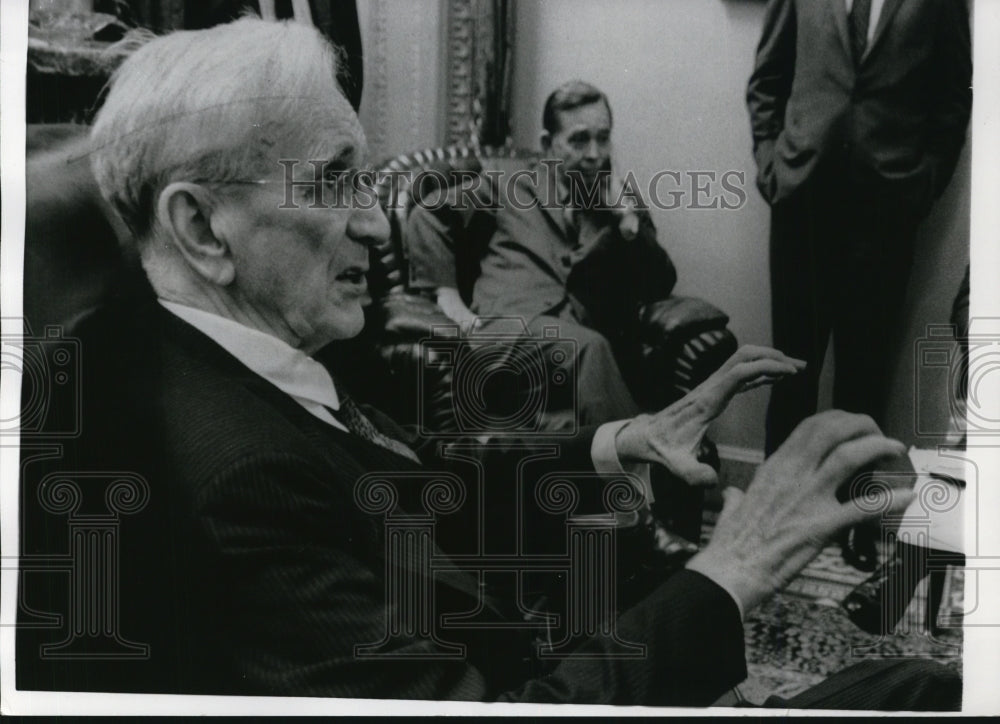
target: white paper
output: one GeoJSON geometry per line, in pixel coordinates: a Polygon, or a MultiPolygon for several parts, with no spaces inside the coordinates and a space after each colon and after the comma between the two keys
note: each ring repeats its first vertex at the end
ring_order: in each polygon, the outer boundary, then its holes
{"type": "Polygon", "coordinates": [[[964,553],[964,538],[963,489],[950,483],[946,479],[965,481],[967,477],[965,460],[940,454],[937,450],[924,450],[911,447],[909,457],[917,474],[914,490],[916,497],[904,514],[898,533],[899,539],[911,544],[954,552],[964,553]]]}

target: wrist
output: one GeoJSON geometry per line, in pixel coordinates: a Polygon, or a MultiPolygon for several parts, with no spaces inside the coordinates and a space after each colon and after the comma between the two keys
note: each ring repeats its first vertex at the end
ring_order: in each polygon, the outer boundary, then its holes
{"type": "Polygon", "coordinates": [[[646,414],[639,414],[616,431],[615,440],[615,447],[619,460],[626,462],[651,462],[650,451],[648,440],[648,427],[651,416],[646,414]]]}
{"type": "Polygon", "coordinates": [[[758,578],[749,573],[748,568],[740,561],[739,556],[712,546],[711,542],[706,548],[698,553],[689,560],[685,567],[707,577],[726,591],[734,600],[742,616],[755,608],[773,593],[772,588],[758,578]]]}

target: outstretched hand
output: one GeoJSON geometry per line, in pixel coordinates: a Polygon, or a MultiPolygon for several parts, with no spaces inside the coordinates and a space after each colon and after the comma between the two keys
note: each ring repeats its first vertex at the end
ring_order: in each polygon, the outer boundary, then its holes
{"type": "Polygon", "coordinates": [[[731,487],[724,490],[724,506],[709,544],[687,564],[713,580],[741,602],[744,613],[789,583],[840,529],[875,519],[885,513],[900,514],[912,502],[913,494],[910,489],[883,489],[872,500],[839,502],[836,497],[837,488],[874,462],[905,454],[904,444],[884,437],[871,417],[833,410],[809,418],[798,426],[783,446],[764,462],[745,493],[731,487]]]}
{"type": "Polygon", "coordinates": [[[763,347],[743,346],[704,382],[681,399],[655,415],[640,415],[619,431],[616,442],[620,459],[662,464],[674,475],[695,486],[709,486],[717,483],[717,473],[709,466],[698,461],[697,452],[710,423],[720,415],[738,393],[766,384],[770,384],[805,369],[805,363],[787,356],[776,350],[763,347]]]}

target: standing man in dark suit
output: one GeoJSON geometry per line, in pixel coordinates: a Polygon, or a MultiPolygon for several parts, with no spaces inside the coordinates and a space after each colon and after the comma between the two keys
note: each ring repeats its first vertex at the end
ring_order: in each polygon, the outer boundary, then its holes
{"type": "MultiPolygon", "coordinates": [[[[406,232],[411,264],[411,286],[434,289],[443,312],[466,327],[480,317],[480,331],[494,331],[496,317],[520,316],[532,335],[532,344],[549,345],[543,329],[559,329],[559,338],[576,342],[577,356],[561,360],[560,366],[571,372],[576,365],[577,412],[583,425],[632,416],[640,410],[634,398],[638,381],[639,305],[668,297],[677,279],[676,270],[660,243],[650,215],[612,184],[612,113],[606,94],[588,83],[573,80],[556,89],[544,104],[541,146],[545,161],[524,172],[493,178],[490,189],[478,189],[487,200],[474,206],[463,193],[455,192],[443,203],[418,204],[408,218],[406,232]],[[484,239],[469,309],[457,289],[454,241],[470,228],[484,239]]],[[[557,385],[549,385],[549,395],[558,393],[557,385]]]]}
{"type": "Polygon", "coordinates": [[[768,410],[766,452],[774,452],[799,422],[816,410],[820,371],[831,330],[834,342],[835,377],[833,407],[882,417],[893,333],[897,328],[913,255],[916,229],[952,177],[965,137],[971,106],[970,24],[966,0],[770,0],[766,8],[763,32],[747,94],[760,192],[771,206],[770,258],[774,346],[808,363],[805,373],[774,388],[768,410]]]}
{"type": "MultiPolygon", "coordinates": [[[[474,577],[420,533],[420,512],[461,506],[466,496],[431,449],[413,450],[405,433],[379,413],[350,399],[312,355],[330,342],[355,336],[363,329],[369,249],[389,235],[382,209],[347,183],[366,156],[363,130],[336,83],[332,50],[314,28],[242,18],[234,24],[155,38],[123,62],[95,122],[91,140],[93,170],[102,195],[124,219],[145,272],[145,295],[113,304],[80,327],[83,426],[59,457],[23,449],[22,570],[40,558],[65,566],[67,549],[77,552],[73,577],[50,568],[20,577],[17,688],[73,690],[637,704],[709,705],[745,675],[742,616],[792,579],[838,528],[871,518],[874,513],[834,498],[836,486],[860,467],[904,452],[866,417],[834,411],[808,420],[795,431],[792,442],[763,464],[747,493],[730,490],[710,544],[639,603],[613,620],[617,637],[607,636],[604,616],[571,656],[540,672],[517,634],[533,626],[521,601],[495,601],[474,577]],[[640,656],[620,658],[622,641],[641,644],[640,656]],[[321,197],[339,189],[346,195],[334,206],[321,197]],[[88,525],[100,527],[100,536],[76,534],[88,525]]],[[[628,463],[655,463],[688,480],[703,470],[693,456],[708,424],[740,390],[797,372],[801,364],[773,350],[744,348],[690,395],[660,412],[587,429],[538,459],[540,469],[518,456],[520,479],[498,479],[490,461],[505,457],[502,447],[467,452],[468,487],[526,484],[528,499],[546,471],[620,474],[628,463]]],[[[828,707],[955,708],[960,694],[959,677],[933,662],[868,663],[783,705],[828,707]]],[[[608,597],[615,582],[600,575],[583,591],[608,597]]],[[[914,496],[903,489],[890,494],[888,510],[902,510],[914,496]]]]}

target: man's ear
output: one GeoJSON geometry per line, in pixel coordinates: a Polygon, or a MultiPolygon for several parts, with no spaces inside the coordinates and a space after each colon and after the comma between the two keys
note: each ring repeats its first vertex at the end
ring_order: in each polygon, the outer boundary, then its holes
{"type": "Polygon", "coordinates": [[[547,130],[543,130],[540,135],[540,146],[543,151],[547,152],[551,149],[552,139],[551,134],[547,130]]]}
{"type": "Polygon", "coordinates": [[[228,242],[220,231],[221,225],[212,223],[212,216],[216,208],[210,191],[203,186],[188,182],[173,182],[163,189],[158,198],[157,216],[170,234],[176,249],[196,272],[206,280],[221,286],[229,285],[236,276],[228,242]]]}

